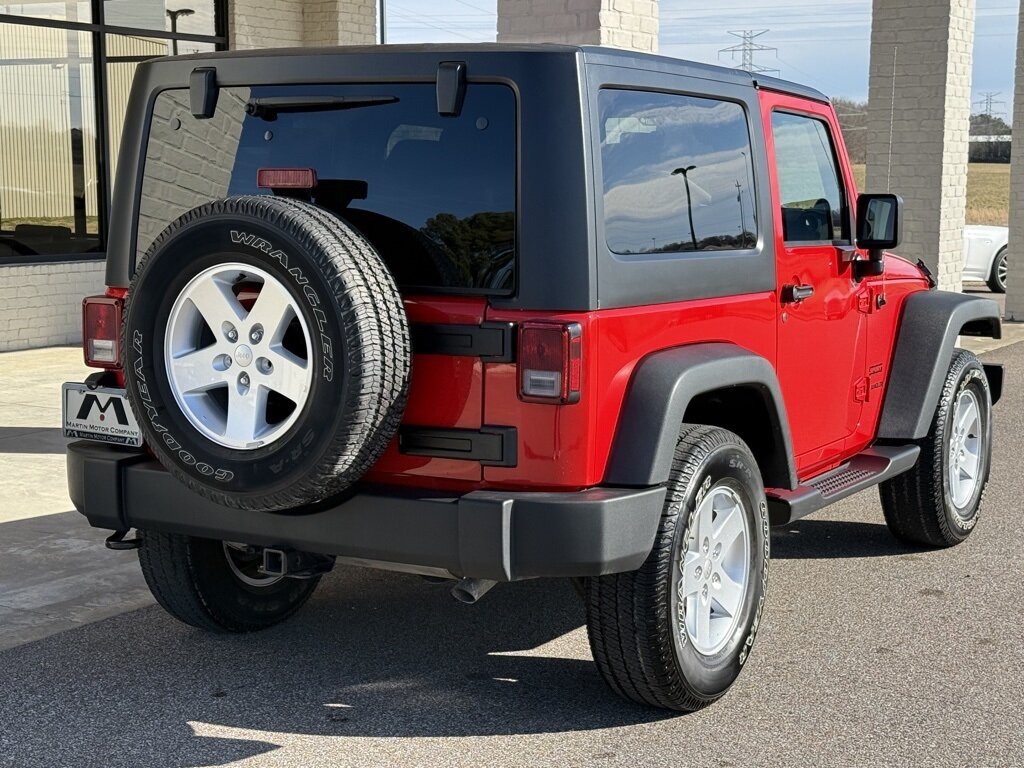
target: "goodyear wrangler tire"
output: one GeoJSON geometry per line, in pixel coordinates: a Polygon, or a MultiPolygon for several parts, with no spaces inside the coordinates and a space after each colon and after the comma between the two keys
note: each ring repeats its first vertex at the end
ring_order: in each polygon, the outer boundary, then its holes
{"type": "Polygon", "coordinates": [[[715,701],[729,689],[748,659],[761,619],[767,585],[769,558],[768,515],[763,485],[757,464],[744,442],[733,433],[714,427],[683,425],[677,444],[663,513],[652,550],[643,566],[636,571],[592,578],[587,583],[587,625],[592,653],[602,676],[615,692],[638,702],[676,711],[695,711],[715,701]]]}
{"type": "Polygon", "coordinates": [[[126,388],[147,443],[165,467],[192,490],[223,505],[244,510],[276,511],[312,504],[341,492],[373,466],[398,428],[406,400],[411,355],[407,317],[393,278],[369,243],[343,221],[308,203],[262,195],[214,201],[187,212],[165,229],[148,251],[129,288],[123,334],[126,388]]]}

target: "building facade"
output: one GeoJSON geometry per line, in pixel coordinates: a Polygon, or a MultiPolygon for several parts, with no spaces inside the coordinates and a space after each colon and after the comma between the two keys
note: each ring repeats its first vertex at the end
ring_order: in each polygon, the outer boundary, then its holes
{"type": "Polygon", "coordinates": [[[87,0],[80,2],[0,2],[0,351],[55,344],[76,343],[80,338],[81,297],[103,291],[103,267],[109,198],[126,104],[134,71],[140,62],[157,56],[209,51],[227,46],[227,5],[220,0],[87,0]]]}

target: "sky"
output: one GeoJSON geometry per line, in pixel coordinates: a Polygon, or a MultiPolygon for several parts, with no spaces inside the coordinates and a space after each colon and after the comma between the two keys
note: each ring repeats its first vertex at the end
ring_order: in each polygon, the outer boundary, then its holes
{"type": "MultiPolygon", "coordinates": [[[[769,29],[758,41],[777,50],[761,52],[754,60],[758,64],[779,70],[782,77],[811,85],[832,96],[866,100],[870,41],[871,0],[825,0],[809,13],[810,3],[789,0],[660,0],[660,53],[671,56],[732,66],[739,63],[718,51],[738,42],[728,31],[747,29],[769,29]]],[[[496,20],[495,0],[386,0],[388,42],[486,42],[495,40],[496,20]]],[[[977,7],[972,94],[977,112],[984,92],[999,92],[992,112],[1009,120],[1012,104],[1015,43],[1019,0],[976,0],[977,7]]]]}

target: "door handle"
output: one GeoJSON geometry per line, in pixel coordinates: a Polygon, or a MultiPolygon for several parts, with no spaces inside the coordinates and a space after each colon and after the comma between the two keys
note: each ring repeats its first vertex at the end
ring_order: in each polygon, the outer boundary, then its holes
{"type": "Polygon", "coordinates": [[[794,303],[802,301],[814,295],[814,286],[807,284],[795,285],[791,284],[787,284],[782,287],[781,298],[782,303],[794,303]]]}

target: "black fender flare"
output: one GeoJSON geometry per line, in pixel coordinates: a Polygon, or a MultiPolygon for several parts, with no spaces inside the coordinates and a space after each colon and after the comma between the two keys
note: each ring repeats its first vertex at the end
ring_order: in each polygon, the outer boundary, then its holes
{"type": "MultiPolygon", "coordinates": [[[[994,300],[951,292],[931,290],[914,293],[904,300],[877,436],[884,440],[916,440],[927,436],[959,334],[999,339],[1002,335],[999,305],[994,300]]],[[[995,371],[986,366],[986,373],[992,385],[993,401],[997,400],[1001,387],[1001,370],[995,371]]]]}
{"type": "Polygon", "coordinates": [[[788,420],[776,373],[768,360],[735,344],[718,342],[694,344],[655,352],[643,358],[633,372],[620,413],[605,478],[606,485],[649,486],[667,482],[679,431],[688,407],[695,396],[733,387],[749,387],[761,396],[771,425],[774,450],[762,469],[766,486],[795,489],[797,480],[788,420]]]}

